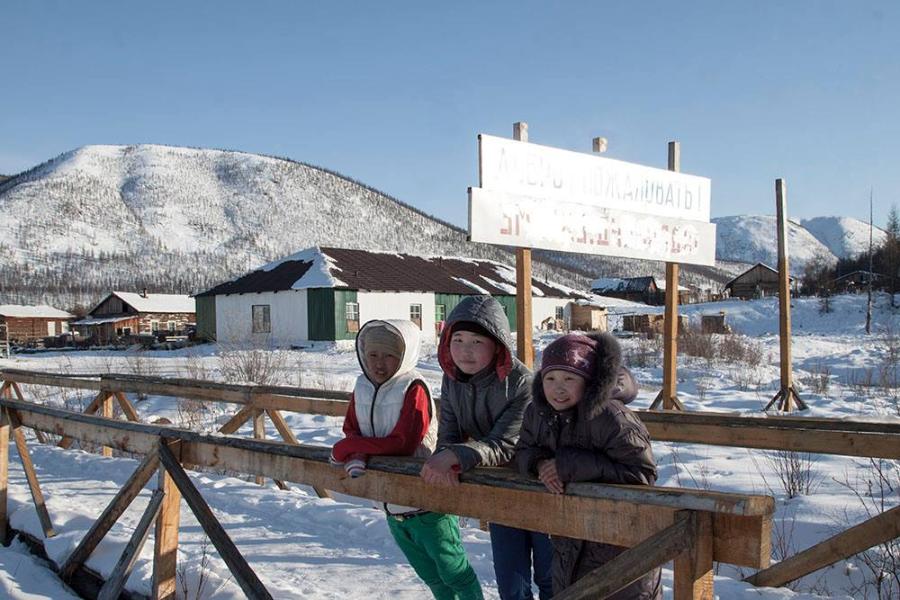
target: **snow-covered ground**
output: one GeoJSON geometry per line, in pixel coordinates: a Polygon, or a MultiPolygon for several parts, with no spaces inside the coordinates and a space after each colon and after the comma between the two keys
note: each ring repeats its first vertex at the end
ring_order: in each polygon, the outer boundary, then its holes
{"type": "MultiPolygon", "coordinates": [[[[287,491],[209,473],[192,473],[193,480],[262,581],[276,598],[421,598],[429,596],[388,534],[384,516],[367,501],[348,497],[319,499],[308,489],[298,485],[287,491]]],[[[790,498],[780,480],[777,452],[658,442],[653,446],[660,469],[659,484],[772,495],[778,500],[772,536],[775,559],[798,552],[866,518],[884,491],[884,509],[900,504],[900,467],[896,461],[883,461],[882,473],[891,490],[877,485],[877,470],[866,460],[835,456],[800,456],[801,493],[790,498]]],[[[822,313],[818,299],[796,299],[793,310],[794,377],[809,408],[809,417],[900,420],[896,369],[900,361],[900,309],[895,315],[886,296],[877,297],[872,336],[864,334],[865,296],[841,296],[832,299],[833,313],[822,313]]],[[[731,302],[681,307],[694,323],[703,315],[725,311],[730,325],[739,333],[744,357],[760,356],[759,365],[680,355],[678,394],[689,410],[756,414],[776,393],[779,379],[777,299],[731,302]]],[[[133,470],[137,461],[31,444],[33,456],[58,536],[46,541],[48,556],[61,563],[133,470]]],[[[0,361],[0,366],[76,373],[121,372],[236,380],[237,362],[248,353],[209,345],[171,352],[106,351],[33,354],[0,361]]],[[[862,584],[875,577],[865,561],[855,557],[809,576],[788,589],[757,589],[739,581],[751,571],[720,565],[715,589],[720,598],[749,598],[878,597],[862,584]]],[[[320,344],[305,350],[264,352],[272,383],[349,390],[357,372],[354,353],[347,343],[320,344]]],[[[179,560],[188,598],[239,598],[243,595],[187,507],[183,505],[179,560]]],[[[16,543],[0,552],[0,596],[7,598],[68,598],[67,593],[42,563],[16,543]]],[[[643,388],[634,406],[645,409],[661,386],[660,343],[635,337],[621,340],[628,360],[643,388]]],[[[135,400],[144,420],[165,416],[179,424],[208,427],[227,418],[228,405],[199,412],[195,405],[158,396],[135,400]]],[[[147,488],[90,558],[88,566],[108,576],[150,496],[147,488]]],[[[40,536],[40,528],[16,452],[11,449],[9,502],[12,526],[40,536]]],[[[497,598],[488,536],[471,521],[463,527],[464,543],[488,597],[497,598]]],[[[340,439],[340,419],[291,413],[285,417],[301,442],[327,446],[340,439]]],[[[24,385],[28,399],[79,408],[91,400],[89,394],[24,385]]],[[[152,543],[148,543],[129,581],[128,589],[149,593],[152,543]]],[[[438,393],[441,376],[433,347],[424,348],[420,370],[438,393]]],[[[541,333],[535,342],[539,351],[554,338],[552,333],[541,333]]],[[[667,597],[671,597],[672,571],[663,570],[667,597]]],[[[891,598],[900,596],[896,572],[886,574],[894,579],[891,598]]],[[[252,435],[248,426],[238,433],[252,435]]]]}

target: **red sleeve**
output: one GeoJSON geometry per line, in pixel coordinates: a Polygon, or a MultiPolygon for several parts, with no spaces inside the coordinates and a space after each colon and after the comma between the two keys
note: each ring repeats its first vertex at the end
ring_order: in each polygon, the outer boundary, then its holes
{"type": "Polygon", "coordinates": [[[361,436],[361,433],[356,416],[355,405],[355,398],[352,394],[343,426],[343,432],[346,438],[357,437],[361,436]]]}
{"type": "MultiPolygon", "coordinates": [[[[431,411],[429,394],[421,383],[416,383],[407,390],[404,399],[404,404],[397,422],[389,435],[385,437],[361,437],[357,426],[355,437],[349,436],[335,444],[333,451],[334,458],[341,462],[345,461],[347,456],[353,454],[397,456],[407,456],[412,455],[425,436],[431,420],[431,411]]],[[[350,418],[348,413],[344,427],[346,432],[350,418]]],[[[352,424],[356,425],[355,414],[352,424]]]]}

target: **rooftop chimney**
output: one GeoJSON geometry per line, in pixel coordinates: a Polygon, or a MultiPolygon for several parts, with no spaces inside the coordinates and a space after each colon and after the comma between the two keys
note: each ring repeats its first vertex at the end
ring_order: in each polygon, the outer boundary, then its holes
{"type": "Polygon", "coordinates": [[[144,287],[141,293],[141,295],[143,298],[147,298],[148,296],[146,287],[144,287]]]}

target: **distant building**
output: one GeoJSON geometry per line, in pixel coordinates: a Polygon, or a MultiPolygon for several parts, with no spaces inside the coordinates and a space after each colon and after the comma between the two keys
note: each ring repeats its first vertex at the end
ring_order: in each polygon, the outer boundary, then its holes
{"type": "Polygon", "coordinates": [[[46,337],[53,337],[69,331],[69,323],[76,316],[64,311],[60,310],[48,305],[29,306],[25,305],[0,305],[0,342],[5,342],[7,335],[10,343],[26,344],[41,340],[46,337]]]}
{"type": "Polygon", "coordinates": [[[608,331],[608,312],[606,307],[596,305],[584,300],[569,302],[568,308],[570,319],[569,327],[573,330],[584,331],[608,331]]]}
{"type": "MultiPolygon", "coordinates": [[[[443,322],[457,304],[467,296],[486,294],[494,296],[502,305],[513,330],[516,322],[515,269],[494,261],[464,258],[430,257],[325,247],[313,247],[267,265],[197,295],[197,336],[232,343],[264,342],[283,346],[303,342],[354,339],[361,324],[372,319],[408,319],[419,325],[424,340],[434,340],[443,322]]],[[[564,319],[566,304],[584,296],[562,286],[533,279],[532,321],[535,328],[548,318],[564,319]]]]}
{"type": "Polygon", "coordinates": [[[97,344],[110,344],[123,337],[145,334],[157,335],[161,334],[184,335],[188,327],[196,322],[195,300],[188,295],[139,293],[114,291],[94,307],[85,318],[73,322],[72,326],[81,337],[92,338],[97,344]]]}
{"type": "MultiPolygon", "coordinates": [[[[728,295],[733,298],[751,299],[778,295],[779,287],[779,275],[777,270],[762,263],[758,263],[751,268],[732,279],[723,286],[723,295],[728,295]]],[[[793,286],[795,278],[789,277],[789,284],[793,286]]]]}
{"type": "Polygon", "coordinates": [[[840,276],[834,279],[832,283],[832,290],[837,293],[843,292],[856,293],[868,288],[869,282],[871,280],[873,287],[877,289],[881,287],[883,283],[883,278],[880,274],[868,271],[858,270],[840,276]]]}
{"type": "MultiPolygon", "coordinates": [[[[628,278],[601,278],[594,281],[591,287],[593,293],[604,296],[613,297],[655,306],[665,305],[666,280],[650,276],[628,278]]],[[[678,285],[679,304],[689,304],[700,301],[701,297],[698,292],[687,287],[678,285]]]]}

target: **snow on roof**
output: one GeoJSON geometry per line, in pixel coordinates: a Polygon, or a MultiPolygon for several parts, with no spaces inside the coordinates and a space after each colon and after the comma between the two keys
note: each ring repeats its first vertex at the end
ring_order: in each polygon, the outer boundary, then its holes
{"type": "Polygon", "coordinates": [[[317,246],[306,249],[284,258],[269,263],[258,270],[270,272],[288,261],[294,261],[311,264],[299,278],[291,284],[290,289],[298,289],[342,287],[347,285],[332,275],[332,270],[341,271],[334,266],[335,261],[317,246]]]}
{"type": "Polygon", "coordinates": [[[74,318],[74,315],[48,305],[37,305],[33,306],[23,305],[0,305],[0,315],[7,317],[24,318],[56,318],[63,319],[74,318]]]}
{"type": "Polygon", "coordinates": [[[195,298],[187,295],[167,294],[148,294],[144,296],[138,293],[114,291],[113,294],[132,307],[139,312],[192,313],[196,312],[195,298]]]}
{"type": "Polygon", "coordinates": [[[74,326],[93,325],[131,320],[137,318],[137,317],[133,315],[128,316],[102,317],[92,318],[94,317],[88,317],[72,322],[73,327],[74,326]]]}

